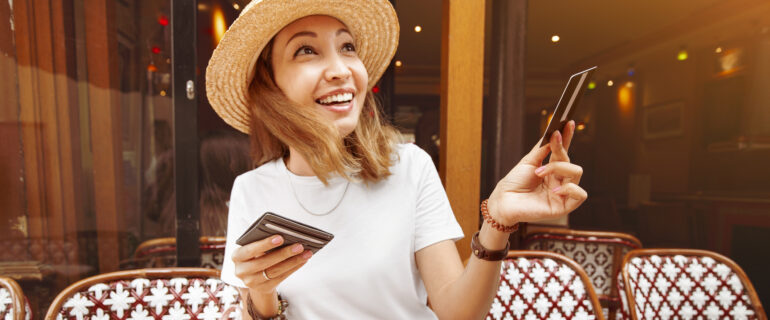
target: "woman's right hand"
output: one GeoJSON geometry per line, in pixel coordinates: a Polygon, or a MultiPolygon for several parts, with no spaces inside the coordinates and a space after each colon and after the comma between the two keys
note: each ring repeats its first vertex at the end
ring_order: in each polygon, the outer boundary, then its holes
{"type": "Polygon", "coordinates": [[[235,268],[235,275],[243,281],[253,294],[268,295],[274,293],[281,282],[304,265],[312,255],[312,251],[306,250],[298,243],[267,253],[266,252],[283,244],[284,240],[280,235],[275,235],[238,248],[233,253],[232,258],[235,268]]]}

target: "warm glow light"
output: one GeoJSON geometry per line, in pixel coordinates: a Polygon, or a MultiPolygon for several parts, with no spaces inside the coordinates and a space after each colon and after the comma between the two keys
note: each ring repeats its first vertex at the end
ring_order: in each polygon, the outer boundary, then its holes
{"type": "Polygon", "coordinates": [[[685,50],[683,49],[679,51],[677,55],[677,60],[682,61],[687,60],[688,58],[688,52],[685,50]]]}
{"type": "Polygon", "coordinates": [[[395,61],[395,65],[396,67],[400,67],[402,66],[402,62],[400,60],[396,60],[398,61],[395,61]]]}
{"type": "Polygon", "coordinates": [[[626,86],[622,87],[618,90],[618,105],[619,105],[621,109],[626,110],[626,111],[630,109],[632,102],[632,88],[626,86]]]}
{"type": "Polygon", "coordinates": [[[157,72],[158,69],[157,68],[154,64],[150,63],[147,67],[147,70],[150,72],[157,72]]]}
{"type": "Polygon", "coordinates": [[[630,82],[626,82],[625,86],[628,88],[632,88],[634,86],[633,82],[629,81],[630,82]]]}
{"type": "Polygon", "coordinates": [[[581,131],[585,129],[586,125],[582,122],[581,122],[576,125],[576,129],[577,131],[581,131]]]}
{"type": "Polygon", "coordinates": [[[219,6],[214,8],[212,15],[213,34],[214,38],[216,44],[218,44],[222,38],[227,28],[223,12],[219,6]]]}
{"type": "Polygon", "coordinates": [[[590,81],[587,87],[590,90],[592,90],[596,88],[596,83],[594,81],[590,81]]]}
{"type": "Polygon", "coordinates": [[[718,47],[715,49],[715,53],[722,53],[723,50],[722,47],[718,47]]]}
{"type": "Polygon", "coordinates": [[[166,91],[165,90],[161,90],[160,93],[161,96],[166,96],[166,91]]]}
{"type": "Polygon", "coordinates": [[[414,27],[414,31],[419,33],[419,32],[423,31],[422,30],[421,26],[418,25],[414,27]]]}
{"type": "Polygon", "coordinates": [[[548,112],[546,111],[548,110],[545,109],[541,110],[541,114],[542,116],[546,116],[548,112]]]}
{"type": "Polygon", "coordinates": [[[233,7],[235,10],[240,10],[240,8],[239,4],[235,3],[234,2],[233,7]]]}
{"type": "Polygon", "coordinates": [[[202,3],[198,3],[197,8],[198,10],[203,11],[207,11],[209,7],[208,6],[207,4],[202,3]]]}
{"type": "Polygon", "coordinates": [[[610,87],[614,85],[614,82],[611,80],[610,79],[607,83],[607,87],[608,86],[610,87]]]}
{"type": "Polygon", "coordinates": [[[551,37],[551,41],[554,43],[555,43],[559,41],[560,41],[560,37],[558,35],[554,35],[551,37]]]}

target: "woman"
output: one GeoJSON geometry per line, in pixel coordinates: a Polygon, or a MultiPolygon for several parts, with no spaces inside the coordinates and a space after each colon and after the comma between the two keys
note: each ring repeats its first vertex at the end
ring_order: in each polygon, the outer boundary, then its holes
{"type": "Polygon", "coordinates": [[[567,150],[575,128],[570,121],[563,135],[555,133],[547,147],[535,147],[496,187],[483,211],[487,219],[473,239],[476,253],[464,268],[453,241],[463,237],[429,155],[413,145],[398,145],[395,130],[383,123],[370,91],[394,55],[397,46],[398,24],[393,7],[385,0],[317,0],[295,1],[264,0],[250,3],[227,32],[215,51],[207,71],[207,91],[213,107],[227,123],[251,135],[252,157],[259,167],[236,178],[231,195],[223,280],[240,288],[244,303],[244,318],[341,319],[393,318],[397,319],[482,318],[487,312],[499,280],[500,260],[507,250],[507,237],[518,223],[562,216],[575,209],[588,196],[578,185],[582,169],[568,161],[567,150]],[[284,242],[278,235],[240,247],[233,242],[246,228],[268,210],[335,234],[335,239],[314,255],[297,244],[266,253],[284,242]],[[541,162],[552,152],[550,163],[542,167],[541,162]]]}

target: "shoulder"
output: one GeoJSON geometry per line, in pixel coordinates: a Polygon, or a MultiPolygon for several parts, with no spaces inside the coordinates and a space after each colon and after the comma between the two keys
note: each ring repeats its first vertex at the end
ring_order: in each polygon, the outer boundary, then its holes
{"type": "Polygon", "coordinates": [[[246,172],[236,177],[233,188],[245,188],[249,189],[255,187],[277,180],[281,180],[283,176],[278,168],[277,162],[281,159],[277,159],[266,163],[256,168],[246,172]]]}
{"type": "Polygon", "coordinates": [[[429,154],[415,144],[409,143],[402,143],[395,146],[394,151],[395,157],[392,172],[398,175],[398,173],[412,175],[418,174],[424,171],[428,166],[435,170],[432,160],[429,154]]]}

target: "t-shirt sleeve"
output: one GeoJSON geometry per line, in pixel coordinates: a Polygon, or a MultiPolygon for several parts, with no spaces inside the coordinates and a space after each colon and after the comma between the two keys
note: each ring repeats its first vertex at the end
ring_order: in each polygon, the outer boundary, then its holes
{"type": "Polygon", "coordinates": [[[229,204],[228,223],[226,237],[226,243],[223,264],[220,277],[224,282],[237,287],[246,287],[242,280],[234,274],[234,264],[232,260],[233,251],[240,247],[235,242],[237,239],[251,224],[246,218],[247,217],[246,192],[243,180],[240,175],[234,182],[229,204]]]}
{"type": "Polygon", "coordinates": [[[444,240],[451,240],[456,241],[463,238],[464,234],[454,215],[444,188],[430,156],[417,146],[412,145],[415,164],[413,174],[420,177],[417,186],[417,197],[415,220],[415,252],[428,246],[444,240]]]}

